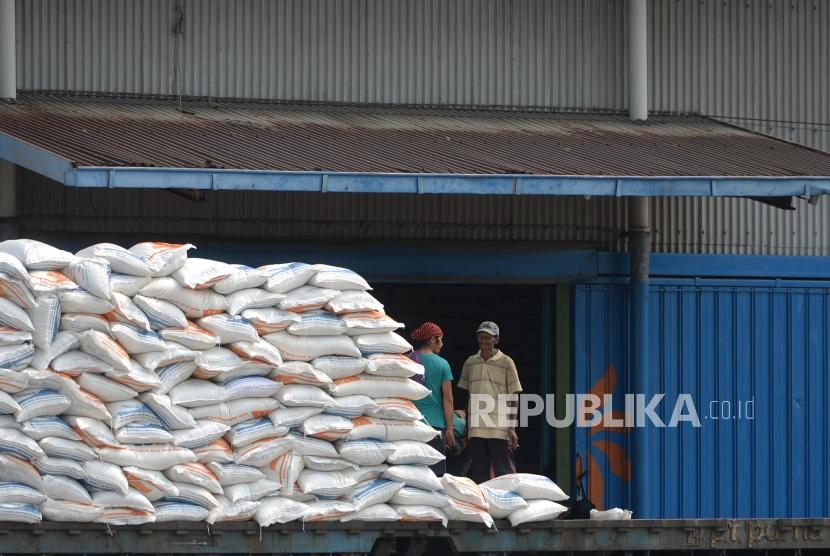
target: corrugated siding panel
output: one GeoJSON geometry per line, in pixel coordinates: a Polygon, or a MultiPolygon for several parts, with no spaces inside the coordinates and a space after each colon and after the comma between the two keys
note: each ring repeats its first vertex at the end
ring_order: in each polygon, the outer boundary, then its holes
{"type": "MultiPolygon", "coordinates": [[[[830,454],[830,427],[824,401],[830,393],[830,347],[830,288],[725,286],[680,286],[653,284],[651,310],[653,391],[667,394],[658,414],[668,423],[678,394],[690,393],[703,426],[652,429],[655,456],[651,461],[651,502],[658,518],[715,518],[818,517],[827,515],[830,505],[827,461],[830,454]],[[754,400],[753,419],[737,418],[738,401],[754,400]]],[[[620,286],[578,286],[575,297],[575,383],[578,392],[586,392],[594,383],[601,383],[611,365],[617,370],[618,384],[624,385],[628,377],[626,340],[619,332],[627,329],[626,290],[620,286]]],[[[593,482],[604,484],[600,499],[606,507],[630,505],[628,482],[616,477],[605,439],[616,440],[627,455],[629,446],[624,434],[577,429],[577,450],[590,453],[599,466],[593,482]]],[[[590,485],[595,495],[600,494],[597,485],[590,485]]],[[[628,391],[621,385],[615,393],[628,391]]]]}

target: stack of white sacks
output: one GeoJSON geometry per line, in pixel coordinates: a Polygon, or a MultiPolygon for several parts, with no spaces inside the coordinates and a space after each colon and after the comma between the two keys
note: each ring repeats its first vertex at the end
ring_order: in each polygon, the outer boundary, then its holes
{"type": "Polygon", "coordinates": [[[252,268],[186,256],[192,245],[141,243],[128,250],[112,244],[97,244],[73,255],[33,240],[11,240],[0,245],[0,521],[38,521],[101,522],[115,525],[170,521],[256,521],[263,526],[296,520],[435,521],[462,520],[493,524],[493,518],[508,518],[515,524],[554,518],[566,508],[556,503],[568,497],[548,478],[523,474],[502,477],[481,485],[450,475],[438,479],[428,466],[444,458],[426,443],[435,435],[412,402],[429,394],[425,387],[410,378],[424,369],[403,355],[412,347],[394,331],[404,326],[386,315],[363,278],[345,268],[291,263],[252,268]]]}

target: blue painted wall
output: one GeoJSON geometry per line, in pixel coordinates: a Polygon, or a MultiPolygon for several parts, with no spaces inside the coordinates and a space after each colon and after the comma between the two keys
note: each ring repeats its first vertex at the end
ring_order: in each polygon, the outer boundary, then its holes
{"type": "MultiPolygon", "coordinates": [[[[668,280],[652,282],[651,329],[652,391],[667,394],[657,413],[668,423],[678,393],[690,393],[702,425],[699,429],[682,422],[678,428],[649,428],[653,454],[649,500],[656,517],[677,518],[820,517],[830,515],[830,361],[830,284],[818,282],[702,281],[668,280]],[[754,400],[754,418],[736,418],[738,403],[754,400]]],[[[602,283],[574,287],[574,384],[577,392],[612,392],[618,397],[629,391],[627,289],[624,284],[602,283]]],[[[632,431],[576,428],[575,448],[594,463],[588,491],[606,507],[630,505],[630,468],[627,461],[632,431]]]]}

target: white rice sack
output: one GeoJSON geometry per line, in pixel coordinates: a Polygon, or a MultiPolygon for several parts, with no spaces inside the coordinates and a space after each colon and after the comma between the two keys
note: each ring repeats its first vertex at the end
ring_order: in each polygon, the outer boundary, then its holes
{"type": "Polygon", "coordinates": [[[41,475],[35,467],[29,462],[11,455],[0,453],[0,481],[15,482],[29,486],[43,492],[44,487],[41,475]]]}
{"type": "Polygon", "coordinates": [[[228,296],[228,313],[231,315],[238,315],[247,309],[268,308],[276,306],[285,296],[284,294],[277,294],[261,288],[252,288],[236,291],[228,296]]]}
{"type": "Polygon", "coordinates": [[[7,298],[23,309],[31,309],[37,306],[37,301],[31,291],[23,281],[14,279],[0,271],[0,297],[7,298]]]}
{"type": "Polygon", "coordinates": [[[381,353],[402,354],[411,352],[413,348],[403,337],[394,332],[384,332],[375,334],[362,334],[354,337],[354,341],[363,356],[368,356],[374,354],[381,353]]]}
{"type": "Polygon", "coordinates": [[[427,467],[412,465],[392,465],[387,468],[382,477],[389,480],[401,482],[407,485],[430,490],[437,491],[442,489],[442,484],[433,471],[427,467]]]}
{"type": "Polygon", "coordinates": [[[180,490],[159,471],[148,470],[133,466],[125,466],[123,471],[128,481],[129,486],[144,495],[149,501],[153,502],[159,500],[165,496],[177,496],[180,490]]]}
{"type": "Polygon", "coordinates": [[[220,340],[217,336],[189,321],[188,320],[186,328],[167,328],[159,331],[160,336],[167,342],[174,342],[193,350],[206,350],[218,346],[220,340]]]}
{"type": "Polygon", "coordinates": [[[360,469],[358,465],[341,458],[336,458],[316,456],[303,456],[304,468],[316,471],[322,471],[326,472],[331,471],[355,470],[360,469]]]}
{"type": "Polygon", "coordinates": [[[282,407],[272,412],[268,416],[272,423],[277,427],[294,428],[298,427],[307,419],[312,416],[323,412],[323,407],[303,407],[282,407]]]}
{"type": "Polygon", "coordinates": [[[480,489],[488,503],[488,510],[491,516],[495,519],[505,519],[516,510],[527,507],[528,503],[520,496],[514,492],[488,487],[481,484],[480,489]]]}
{"type": "Polygon", "coordinates": [[[475,505],[450,498],[450,504],[441,510],[446,514],[450,521],[464,521],[468,522],[481,523],[485,525],[489,528],[493,527],[494,523],[492,516],[485,510],[475,505]]]}
{"type": "Polygon", "coordinates": [[[86,480],[86,473],[80,463],[70,459],[45,456],[32,462],[42,476],[65,476],[80,481],[86,480]]]}
{"type": "Polygon", "coordinates": [[[387,459],[388,463],[392,465],[418,465],[431,466],[447,458],[437,450],[428,444],[416,441],[403,440],[389,443],[396,449],[387,459]]]}
{"type": "Polygon", "coordinates": [[[260,335],[265,335],[274,332],[285,330],[292,324],[301,322],[301,318],[299,314],[274,308],[259,308],[255,309],[246,309],[241,312],[241,316],[249,320],[260,335]]]}
{"type": "Polygon", "coordinates": [[[356,485],[344,498],[354,506],[357,511],[379,504],[389,502],[402,487],[404,487],[404,483],[382,479],[377,479],[356,485]]]}
{"type": "Polygon", "coordinates": [[[110,419],[111,415],[103,401],[91,394],[85,391],[73,380],[68,377],[64,377],[64,386],[59,392],[70,399],[71,405],[63,414],[65,416],[71,416],[88,417],[93,419],[104,420],[110,419]]]}
{"type": "Polygon", "coordinates": [[[129,491],[128,482],[121,469],[118,465],[104,461],[84,461],[82,464],[87,475],[86,482],[91,486],[98,489],[113,491],[123,496],[127,495],[129,491]]]}
{"type": "Polygon", "coordinates": [[[74,255],[68,252],[60,250],[49,245],[41,242],[29,239],[14,239],[3,241],[0,245],[0,252],[9,254],[16,258],[29,270],[58,270],[66,266],[75,259],[74,255]]]}
{"type": "Polygon", "coordinates": [[[19,404],[6,392],[0,391],[0,414],[12,414],[18,412],[20,408],[19,404]]]}
{"type": "Polygon", "coordinates": [[[205,446],[193,450],[198,462],[207,464],[212,462],[223,463],[233,463],[233,458],[234,454],[232,449],[224,439],[219,439],[205,446]]]}
{"type": "Polygon", "coordinates": [[[29,368],[20,372],[28,377],[29,385],[29,389],[33,390],[40,389],[50,389],[61,393],[67,381],[72,381],[69,377],[49,370],[45,371],[36,371],[29,368]]]}
{"type": "Polygon", "coordinates": [[[325,336],[305,337],[295,336],[285,331],[281,331],[266,335],[265,339],[279,349],[285,361],[310,361],[326,355],[338,355],[354,357],[360,357],[360,352],[350,337],[346,336],[325,336]]]}
{"type": "Polygon", "coordinates": [[[80,462],[97,459],[97,453],[90,447],[82,442],[59,437],[45,437],[39,441],[39,445],[44,452],[49,458],[62,459],[66,459],[80,462]]]}
{"type": "Polygon", "coordinates": [[[233,264],[228,266],[231,273],[225,278],[213,286],[214,291],[223,295],[229,295],[241,290],[253,288],[258,288],[266,283],[269,274],[261,270],[249,267],[244,265],[233,264]]]}
{"type": "Polygon", "coordinates": [[[374,398],[386,398],[391,397],[412,400],[422,399],[430,394],[430,390],[424,386],[408,378],[365,375],[366,374],[335,380],[332,389],[332,395],[336,397],[356,395],[364,395],[374,398]]]}
{"type": "Polygon", "coordinates": [[[16,257],[6,252],[0,251],[0,272],[12,279],[23,283],[28,284],[30,280],[29,273],[21,261],[16,257]]]}
{"type": "Polygon", "coordinates": [[[249,521],[254,517],[260,506],[260,502],[251,502],[245,501],[233,503],[223,496],[215,496],[220,505],[219,507],[211,509],[208,516],[205,521],[211,525],[220,522],[243,521],[249,521]]]}
{"type": "Polygon", "coordinates": [[[165,444],[173,441],[173,436],[167,430],[156,424],[144,423],[137,423],[124,426],[117,430],[115,434],[117,439],[120,443],[132,445],[157,444],[165,444]]]}
{"type": "Polygon", "coordinates": [[[401,521],[408,522],[441,522],[445,528],[448,523],[448,518],[444,511],[436,507],[425,505],[411,505],[389,504],[401,517],[401,521]]]}
{"type": "Polygon", "coordinates": [[[338,453],[332,444],[326,441],[305,436],[301,434],[291,433],[286,437],[292,439],[292,446],[296,453],[305,456],[309,456],[338,457],[338,453]]]}
{"type": "Polygon", "coordinates": [[[379,311],[369,311],[365,312],[347,313],[340,315],[347,327],[346,335],[355,336],[365,334],[372,334],[388,332],[392,332],[404,327],[404,324],[395,320],[379,311]]]}
{"type": "Polygon", "coordinates": [[[154,506],[155,523],[170,522],[199,522],[207,520],[210,514],[209,510],[201,506],[193,504],[177,502],[163,501],[158,501],[154,506]]]}
{"type": "MultiPolygon", "coordinates": [[[[42,350],[36,348],[35,353],[30,365],[35,370],[43,371],[59,357],[73,350],[79,349],[80,343],[76,334],[72,332],[64,331],[59,331],[54,337],[48,348],[42,350]]],[[[107,364],[106,369],[112,369],[107,364]]],[[[81,354],[87,357],[92,357],[85,354],[81,354]]],[[[57,369],[53,368],[57,372],[62,372],[57,369]]],[[[103,361],[99,362],[105,365],[103,361]]]]}
{"type": "Polygon", "coordinates": [[[257,361],[243,360],[241,365],[235,369],[217,374],[205,371],[198,366],[193,376],[200,378],[208,378],[220,384],[226,384],[241,378],[260,377],[269,377],[274,369],[271,365],[257,361]]]}
{"type": "Polygon", "coordinates": [[[333,381],[329,376],[313,367],[310,363],[299,361],[289,361],[281,364],[269,373],[269,378],[280,382],[286,385],[293,384],[316,386],[327,390],[332,385],[333,381]]]}
{"type": "Polygon", "coordinates": [[[209,288],[228,277],[234,271],[230,266],[222,262],[198,258],[188,258],[182,266],[170,275],[184,286],[191,289],[204,289],[209,288]]]}
{"type": "Polygon", "coordinates": [[[267,527],[276,523],[285,523],[301,519],[308,509],[307,504],[282,497],[266,497],[260,501],[260,506],[255,514],[254,519],[261,527],[267,527]]]}
{"type": "Polygon", "coordinates": [[[179,464],[172,467],[164,472],[165,476],[171,481],[175,483],[184,483],[193,484],[202,487],[214,494],[222,494],[223,490],[217,478],[209,468],[202,464],[198,463],[190,463],[188,464],[179,464]]]}
{"type": "Polygon", "coordinates": [[[388,504],[376,504],[342,517],[341,522],[357,521],[364,522],[393,522],[401,520],[401,515],[388,504]]]}
{"type": "Polygon", "coordinates": [[[219,338],[221,344],[229,344],[234,342],[243,341],[256,342],[259,338],[255,329],[251,323],[242,317],[230,315],[223,313],[203,317],[197,320],[197,325],[210,332],[219,338]]]}
{"type": "Polygon", "coordinates": [[[100,315],[78,314],[68,314],[64,313],[60,319],[59,330],[77,334],[85,332],[89,330],[96,330],[109,335],[110,327],[110,323],[107,319],[100,315]]]}
{"type": "Polygon", "coordinates": [[[191,361],[187,361],[163,367],[157,371],[158,376],[161,382],[160,386],[154,390],[154,393],[161,394],[167,394],[178,385],[188,380],[196,369],[196,364],[191,361]]]}
{"type": "Polygon", "coordinates": [[[323,501],[309,502],[307,511],[303,515],[303,522],[330,521],[340,520],[341,518],[354,513],[355,509],[353,505],[342,501],[330,500],[328,501],[323,501]]]}
{"type": "Polygon", "coordinates": [[[361,313],[375,311],[382,312],[385,306],[370,294],[361,290],[345,290],[326,304],[326,310],[339,315],[350,313],[361,313]]]}
{"type": "Polygon", "coordinates": [[[26,390],[16,395],[14,398],[20,409],[16,416],[17,422],[23,422],[37,417],[58,415],[70,408],[71,402],[69,398],[51,389],[37,389],[35,390],[26,390]]]}
{"type": "Polygon", "coordinates": [[[297,483],[303,493],[323,497],[334,498],[342,496],[352,489],[358,482],[344,472],[321,472],[305,469],[300,474],[297,483]]]}
{"type": "Polygon", "coordinates": [[[70,279],[57,271],[35,271],[30,273],[29,281],[29,285],[33,293],[37,296],[45,294],[58,294],[65,291],[74,290],[78,290],[78,285],[70,279]]]}
{"type": "Polygon", "coordinates": [[[109,285],[110,275],[111,270],[108,262],[102,259],[88,258],[77,258],[64,268],[62,272],[79,286],[94,296],[104,299],[109,299],[111,293],[109,285]]]}
{"type": "Polygon", "coordinates": [[[114,305],[107,299],[95,296],[83,289],[62,291],[58,294],[63,312],[70,313],[80,313],[104,315],[114,310],[114,305]]]}
{"type": "Polygon", "coordinates": [[[67,522],[86,523],[93,522],[101,516],[104,510],[96,506],[89,504],[80,504],[75,502],[60,500],[47,499],[40,507],[43,517],[49,521],[58,522],[67,522]]]}
{"type": "Polygon", "coordinates": [[[308,284],[324,288],[329,288],[339,290],[370,290],[372,289],[366,280],[356,273],[348,269],[329,265],[319,264],[315,266],[318,272],[308,280],[308,284]]]}
{"type": "Polygon", "coordinates": [[[149,512],[153,512],[153,506],[145,496],[133,488],[131,488],[124,497],[116,492],[108,491],[92,492],[92,503],[101,508],[128,508],[149,512]]]}
{"type": "Polygon", "coordinates": [[[32,460],[45,456],[44,452],[35,440],[29,437],[21,431],[9,428],[4,428],[0,430],[0,452],[6,453],[28,460],[32,460]]]}
{"type": "Polygon", "coordinates": [[[278,390],[275,397],[279,403],[286,407],[311,407],[324,408],[334,403],[333,399],[321,389],[314,386],[304,385],[287,385],[278,390]]]}
{"type": "Polygon", "coordinates": [[[325,311],[310,311],[301,314],[301,322],[291,324],[287,329],[289,333],[298,336],[334,336],[346,333],[346,326],[342,319],[337,316],[325,311]]]}
{"type": "Polygon", "coordinates": [[[145,286],[151,282],[151,276],[141,277],[124,274],[111,273],[110,278],[110,289],[111,293],[120,293],[132,298],[145,286]]]}
{"type": "Polygon", "coordinates": [[[337,356],[322,356],[310,361],[313,366],[335,380],[357,375],[365,371],[368,365],[368,359],[361,357],[337,356]]]}
{"type": "Polygon", "coordinates": [[[303,286],[287,293],[283,299],[279,301],[278,308],[282,310],[298,312],[299,313],[321,309],[332,299],[341,293],[337,290],[321,288],[313,286],[303,286]]]}
{"type": "Polygon", "coordinates": [[[397,354],[375,354],[368,357],[369,361],[365,373],[372,375],[381,376],[410,378],[415,376],[424,377],[424,367],[420,364],[415,362],[405,355],[397,354]]]}
{"type": "Polygon", "coordinates": [[[132,370],[129,355],[120,344],[105,334],[95,330],[89,330],[78,335],[80,343],[81,351],[99,358],[111,366],[114,370],[128,372],[132,370]]]}
{"type": "Polygon", "coordinates": [[[589,513],[590,519],[602,521],[621,520],[630,520],[632,517],[632,512],[629,510],[625,510],[617,507],[606,510],[601,510],[591,509],[589,513]]]}
{"type": "Polygon", "coordinates": [[[191,379],[183,382],[172,388],[169,394],[172,402],[176,405],[189,408],[212,405],[225,401],[227,393],[225,388],[209,381],[196,379],[191,379]]]}
{"type": "Polygon", "coordinates": [[[115,291],[109,298],[114,307],[113,311],[107,314],[107,318],[115,322],[119,322],[128,324],[142,330],[150,330],[151,326],[147,316],[141,308],[129,297],[115,291]]]}
{"type": "Polygon", "coordinates": [[[287,498],[294,501],[301,502],[308,504],[308,503],[315,502],[319,500],[319,498],[315,496],[310,494],[306,494],[302,492],[298,485],[294,484],[286,493],[281,492],[280,496],[287,498]]]}
{"type": "Polygon", "coordinates": [[[280,456],[288,452],[294,448],[294,442],[292,437],[286,436],[287,437],[273,438],[259,440],[238,449],[234,452],[234,462],[240,465],[246,465],[259,468],[266,466],[280,456]]]}
{"type": "Polygon", "coordinates": [[[277,494],[281,487],[281,483],[265,479],[260,479],[254,482],[237,484],[225,487],[224,492],[225,496],[233,502],[252,501],[258,501],[263,498],[277,494]]]}
{"type": "Polygon", "coordinates": [[[15,394],[27,389],[29,382],[28,375],[20,372],[6,369],[0,369],[0,391],[12,394],[15,394]]]}
{"type": "Polygon", "coordinates": [[[268,398],[273,396],[283,387],[282,383],[264,377],[254,376],[252,377],[245,377],[225,382],[224,386],[226,393],[226,401],[230,401],[247,398],[268,398]]]}
{"type": "Polygon", "coordinates": [[[267,465],[260,469],[266,479],[277,482],[283,485],[280,491],[283,495],[289,496],[293,493],[295,485],[305,465],[303,456],[292,451],[289,451],[273,460],[267,465]]]}
{"type": "Polygon", "coordinates": [[[122,384],[129,386],[139,392],[143,392],[154,389],[161,385],[159,377],[153,372],[147,370],[134,360],[130,360],[130,370],[126,372],[114,368],[112,372],[104,374],[109,378],[122,384]]]}
{"type": "Polygon", "coordinates": [[[54,437],[77,441],[81,440],[80,436],[62,419],[56,416],[37,417],[36,418],[23,422],[20,430],[28,436],[39,441],[47,437],[54,437]]]}
{"type": "Polygon", "coordinates": [[[23,484],[11,482],[0,483],[0,504],[16,503],[37,505],[45,501],[46,497],[43,493],[29,486],[23,484]]]}
{"type": "Polygon", "coordinates": [[[378,406],[374,409],[367,411],[366,416],[382,419],[410,421],[421,421],[424,417],[412,401],[398,398],[377,398],[373,400],[378,406]]]}
{"type": "Polygon", "coordinates": [[[288,434],[289,429],[285,426],[277,426],[269,418],[260,418],[247,421],[233,426],[225,436],[226,440],[235,448],[241,447],[261,439],[282,437],[288,434]]]}
{"type": "Polygon", "coordinates": [[[139,354],[151,352],[164,352],[166,349],[165,343],[159,335],[150,330],[143,330],[124,323],[113,323],[111,326],[111,332],[128,354],[139,354]]]}
{"type": "Polygon", "coordinates": [[[460,477],[449,474],[445,474],[440,480],[446,494],[455,500],[468,503],[484,509],[488,509],[488,503],[485,496],[477,484],[467,477],[460,477]]]}
{"type": "Polygon", "coordinates": [[[227,302],[225,297],[210,290],[196,290],[185,288],[174,279],[169,277],[154,279],[140,290],[140,295],[170,302],[183,311],[188,318],[200,318],[212,314],[221,313],[227,309],[227,302]]]}
{"type": "Polygon", "coordinates": [[[80,351],[69,351],[57,357],[51,362],[51,368],[56,372],[72,376],[80,376],[84,374],[101,374],[112,373],[113,369],[111,365],[97,357],[80,351]]]}
{"type": "Polygon", "coordinates": [[[102,401],[106,403],[128,400],[137,397],[138,393],[133,389],[103,376],[94,374],[83,373],[77,379],[79,385],[85,390],[94,395],[102,401]]]}
{"type": "Polygon", "coordinates": [[[200,352],[196,360],[198,368],[203,372],[203,376],[214,377],[237,369],[246,363],[232,351],[222,347],[214,347],[200,352]]]}
{"type": "Polygon", "coordinates": [[[397,504],[410,506],[414,505],[429,506],[438,508],[442,508],[450,504],[450,500],[448,496],[442,492],[426,490],[421,488],[409,486],[403,486],[391,499],[389,504],[397,504]]]}
{"type": "Polygon", "coordinates": [[[545,476],[526,473],[518,473],[500,476],[481,484],[493,488],[512,491],[518,494],[528,501],[531,500],[544,499],[557,502],[566,500],[569,498],[555,482],[545,476]]]}
{"type": "Polygon", "coordinates": [[[33,339],[31,332],[22,331],[3,326],[0,326],[0,346],[11,346],[20,344],[26,342],[31,342],[33,339]]]}
{"type": "Polygon", "coordinates": [[[206,420],[196,420],[196,427],[191,429],[171,431],[174,445],[186,448],[198,448],[207,445],[223,436],[231,427],[218,422],[206,420]]]}
{"type": "Polygon", "coordinates": [[[377,408],[377,404],[370,397],[363,395],[354,395],[352,396],[345,396],[334,398],[334,404],[330,405],[325,408],[325,413],[350,419],[354,419],[361,416],[367,412],[377,408]]]}
{"type": "Polygon", "coordinates": [[[353,429],[349,436],[349,440],[373,439],[385,441],[412,440],[423,442],[428,442],[438,434],[436,430],[422,422],[415,422],[381,419],[366,417],[361,417],[353,420],[353,429]]]}
{"type": "Polygon", "coordinates": [[[155,518],[152,512],[145,511],[128,508],[107,508],[102,510],[102,514],[94,521],[97,523],[104,523],[108,525],[118,526],[131,525],[140,525],[148,523],[154,523],[155,518]]]}
{"type": "Polygon", "coordinates": [[[107,404],[107,408],[111,415],[111,425],[113,429],[119,429],[130,424],[139,424],[148,423],[162,426],[162,422],[152,410],[138,399],[124,400],[126,401],[112,402],[107,404]]]}
{"type": "Polygon", "coordinates": [[[242,341],[231,343],[228,348],[242,358],[261,362],[274,367],[277,367],[283,364],[282,356],[277,348],[260,338],[253,342],[242,341]]]}
{"type": "Polygon", "coordinates": [[[43,477],[45,493],[50,499],[71,501],[81,504],[92,504],[93,502],[88,491],[77,481],[68,477],[48,475],[43,477]]]}
{"type": "Polygon", "coordinates": [[[206,465],[216,478],[221,486],[225,487],[238,484],[251,483],[265,478],[263,472],[254,467],[250,466],[231,464],[223,464],[215,462],[209,462],[206,465]]]}
{"type": "Polygon", "coordinates": [[[133,301],[136,307],[142,311],[150,328],[156,331],[167,328],[186,328],[188,323],[185,313],[178,307],[170,302],[140,295],[135,295],[133,301]]]}
{"type": "Polygon", "coordinates": [[[346,418],[333,415],[321,414],[309,418],[301,425],[300,430],[303,434],[317,438],[331,441],[347,437],[353,426],[351,419],[346,418]]]}
{"type": "Polygon", "coordinates": [[[141,257],[120,246],[110,243],[99,243],[86,248],[76,253],[77,257],[93,258],[93,257],[105,260],[113,272],[138,277],[149,277],[151,273],[150,269],[141,257]]]}
{"type": "Polygon", "coordinates": [[[315,266],[296,262],[290,263],[276,264],[259,267],[259,270],[267,274],[268,278],[265,284],[265,288],[275,293],[286,293],[302,286],[306,284],[309,280],[318,270],[315,266]]]}
{"type": "Polygon", "coordinates": [[[0,325],[14,329],[29,332],[35,332],[32,321],[26,311],[17,305],[7,299],[0,297],[0,325]]]}
{"type": "Polygon", "coordinates": [[[174,482],[174,484],[179,491],[179,495],[169,495],[164,498],[165,501],[171,501],[195,504],[209,510],[219,506],[218,502],[212,493],[202,487],[187,483],[182,483],[174,482]]]}
{"type": "Polygon", "coordinates": [[[85,417],[71,416],[64,416],[65,420],[82,439],[84,443],[95,449],[106,447],[110,447],[117,448],[121,446],[114,436],[110,427],[98,420],[85,417]]]}
{"type": "Polygon", "coordinates": [[[151,271],[151,275],[157,277],[166,276],[174,272],[183,266],[187,259],[187,251],[195,247],[190,244],[173,244],[157,242],[147,242],[134,245],[128,251],[141,258],[151,271]]]}
{"type": "Polygon", "coordinates": [[[19,371],[25,369],[33,359],[35,350],[33,346],[29,343],[17,345],[0,347],[0,368],[15,371],[19,371]]]}
{"type": "Polygon", "coordinates": [[[270,398],[256,398],[252,399],[243,399],[190,409],[189,414],[196,419],[204,419],[216,421],[232,427],[243,422],[266,416],[279,407],[279,403],[275,400],[270,398]]]}
{"type": "Polygon", "coordinates": [[[390,455],[394,453],[395,448],[392,444],[375,440],[368,439],[364,440],[339,440],[335,445],[341,458],[359,465],[370,466],[382,464],[390,455]]]}
{"type": "Polygon", "coordinates": [[[196,423],[194,417],[191,416],[186,409],[173,405],[169,397],[165,395],[150,393],[145,393],[139,396],[139,399],[153,411],[161,421],[164,427],[168,429],[187,429],[195,427],[196,423]]]}
{"type": "Polygon", "coordinates": [[[198,357],[200,352],[188,348],[180,344],[174,342],[164,341],[165,350],[160,352],[154,352],[141,354],[137,354],[135,358],[146,370],[162,372],[159,368],[166,367],[183,363],[193,363],[198,357]]]}
{"type": "Polygon", "coordinates": [[[553,501],[538,499],[536,500],[529,500],[527,507],[519,509],[510,514],[507,518],[513,527],[515,527],[524,523],[554,520],[568,508],[553,501]]]}

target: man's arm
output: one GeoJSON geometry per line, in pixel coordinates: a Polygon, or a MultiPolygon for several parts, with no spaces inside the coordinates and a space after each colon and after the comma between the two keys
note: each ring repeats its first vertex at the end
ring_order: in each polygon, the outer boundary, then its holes
{"type": "MultiPolygon", "coordinates": [[[[509,393],[518,395],[522,390],[515,365],[511,358],[508,370],[508,389],[509,393]]],[[[518,399],[508,401],[508,417],[512,423],[518,424],[518,399]]],[[[511,426],[508,432],[508,445],[510,449],[514,449],[518,447],[518,438],[516,426],[511,426]]]]}
{"type": "Polygon", "coordinates": [[[448,447],[454,446],[455,440],[453,426],[453,418],[454,404],[451,380],[446,380],[442,382],[442,388],[443,408],[446,426],[445,435],[445,442],[448,447]]]}

